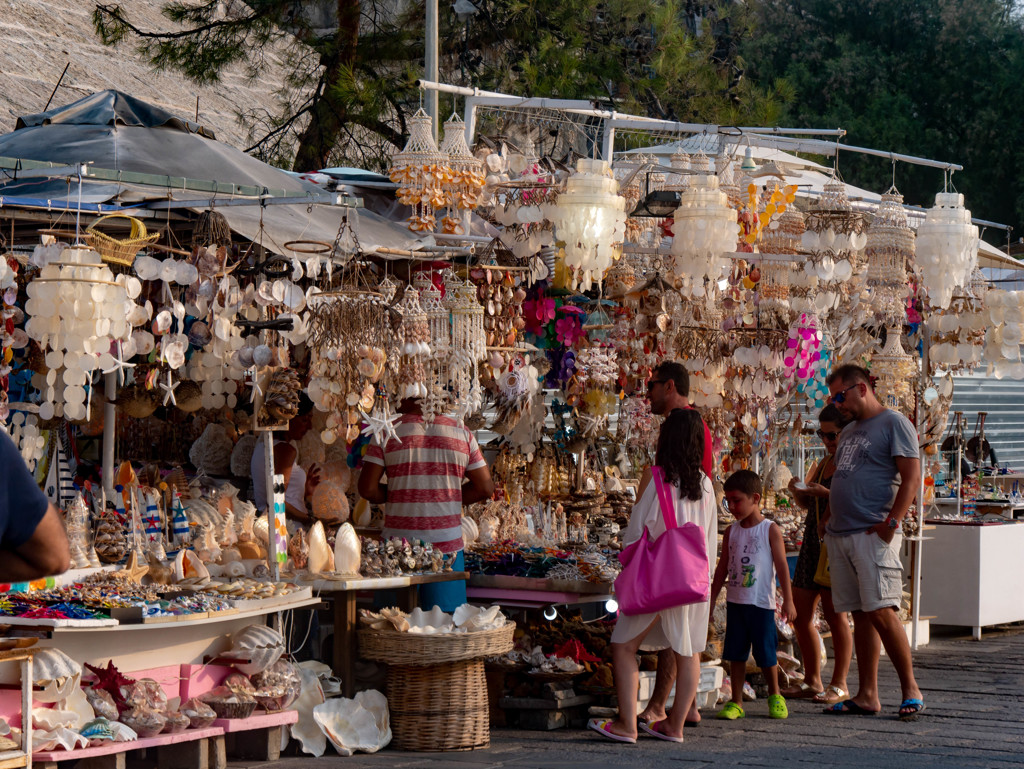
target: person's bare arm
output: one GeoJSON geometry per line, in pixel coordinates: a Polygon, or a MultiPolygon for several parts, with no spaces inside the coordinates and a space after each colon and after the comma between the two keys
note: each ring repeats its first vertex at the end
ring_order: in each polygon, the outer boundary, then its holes
{"type": "Polygon", "coordinates": [[[60,574],[66,571],[70,565],[70,557],[69,546],[64,527],[57,509],[51,504],[37,526],[31,538],[15,550],[4,552],[0,560],[0,582],[22,582],[60,574]]]}
{"type": "Polygon", "coordinates": [[[364,461],[358,480],[357,489],[360,496],[373,504],[384,504],[387,500],[387,485],[380,482],[386,470],[383,465],[364,461]]]}
{"type": "Polygon", "coordinates": [[[717,564],[711,587],[710,596],[710,603],[713,610],[717,600],[717,598],[724,584],[727,574],[729,558],[729,539],[730,527],[723,536],[722,550],[717,564]]]}
{"type": "Polygon", "coordinates": [[[773,522],[769,530],[769,537],[773,561],[783,599],[783,614],[791,622],[795,621],[797,614],[792,592],[788,563],[786,557],[785,544],[781,528],[773,522]]]}
{"type": "Polygon", "coordinates": [[[465,506],[489,499],[494,493],[494,486],[488,467],[484,466],[473,470],[468,470],[466,474],[467,481],[462,487],[462,505],[465,506]]]}

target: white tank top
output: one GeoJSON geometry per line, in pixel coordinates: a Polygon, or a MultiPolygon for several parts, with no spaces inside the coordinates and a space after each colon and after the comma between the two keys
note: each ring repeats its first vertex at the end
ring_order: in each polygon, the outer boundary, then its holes
{"type": "Polygon", "coordinates": [[[727,580],[727,601],[732,603],[754,605],[766,609],[776,610],[775,589],[776,577],[769,536],[772,521],[766,519],[753,527],[744,528],[738,522],[729,527],[729,558],[727,580]]]}

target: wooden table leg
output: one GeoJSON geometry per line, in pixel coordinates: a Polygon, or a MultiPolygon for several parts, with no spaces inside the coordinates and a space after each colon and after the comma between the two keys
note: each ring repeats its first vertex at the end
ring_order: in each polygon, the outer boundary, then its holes
{"type": "Polygon", "coordinates": [[[410,585],[403,588],[398,588],[396,599],[399,609],[407,613],[411,612],[418,604],[418,589],[416,585],[410,585]]]}
{"type": "Polygon", "coordinates": [[[333,600],[334,606],[334,620],[333,669],[335,674],[341,678],[342,693],[349,698],[355,695],[355,667],[357,638],[356,599],[355,590],[336,594],[333,600]]]}

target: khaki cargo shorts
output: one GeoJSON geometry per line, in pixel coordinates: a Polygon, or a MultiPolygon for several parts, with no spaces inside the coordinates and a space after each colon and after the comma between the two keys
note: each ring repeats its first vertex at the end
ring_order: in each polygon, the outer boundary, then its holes
{"type": "Polygon", "coordinates": [[[902,532],[896,532],[891,543],[887,543],[872,531],[844,536],[826,535],[825,539],[827,546],[832,587],[832,599],[836,612],[871,611],[887,607],[900,608],[903,589],[903,577],[900,553],[903,537],[902,532]]]}

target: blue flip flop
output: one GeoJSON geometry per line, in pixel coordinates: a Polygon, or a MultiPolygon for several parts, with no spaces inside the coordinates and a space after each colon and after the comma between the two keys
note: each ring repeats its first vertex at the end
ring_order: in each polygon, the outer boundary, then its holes
{"type": "Polygon", "coordinates": [[[921,698],[907,698],[901,704],[898,713],[898,718],[903,721],[910,721],[915,720],[921,712],[925,710],[925,705],[921,698]]]}
{"type": "Polygon", "coordinates": [[[864,708],[859,705],[852,699],[848,699],[841,702],[838,702],[828,707],[823,709],[823,713],[828,715],[843,716],[847,715],[870,716],[876,716],[879,711],[869,710],[864,708]]]}

